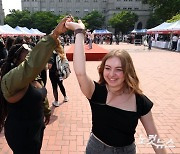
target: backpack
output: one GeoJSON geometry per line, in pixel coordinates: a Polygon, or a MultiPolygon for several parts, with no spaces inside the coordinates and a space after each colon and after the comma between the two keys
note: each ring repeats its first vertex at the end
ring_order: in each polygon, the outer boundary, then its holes
{"type": "Polygon", "coordinates": [[[69,77],[69,76],[71,72],[68,59],[67,58],[61,59],[59,55],[56,55],[56,63],[57,71],[59,78],[59,80],[63,80],[69,77]]]}

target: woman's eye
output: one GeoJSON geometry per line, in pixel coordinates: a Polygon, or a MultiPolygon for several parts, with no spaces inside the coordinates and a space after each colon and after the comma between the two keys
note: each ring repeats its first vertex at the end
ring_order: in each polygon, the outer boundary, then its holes
{"type": "Polygon", "coordinates": [[[124,70],[120,69],[117,69],[117,71],[122,72],[124,70]]]}
{"type": "Polygon", "coordinates": [[[106,70],[109,70],[110,68],[105,67],[106,70]]]}

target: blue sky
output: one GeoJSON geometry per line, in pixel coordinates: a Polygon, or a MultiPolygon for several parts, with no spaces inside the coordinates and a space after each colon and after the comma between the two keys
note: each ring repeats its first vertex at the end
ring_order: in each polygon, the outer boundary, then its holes
{"type": "Polygon", "coordinates": [[[21,10],[21,0],[2,0],[2,4],[5,14],[5,15],[9,14],[9,9],[12,10],[13,9],[17,10],[21,10]]]}

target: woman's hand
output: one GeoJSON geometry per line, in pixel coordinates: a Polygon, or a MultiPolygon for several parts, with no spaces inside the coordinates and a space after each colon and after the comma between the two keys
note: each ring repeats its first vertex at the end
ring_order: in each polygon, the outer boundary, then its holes
{"type": "Polygon", "coordinates": [[[78,23],[74,22],[72,22],[72,21],[68,19],[65,23],[65,27],[68,29],[73,30],[73,31],[77,29],[85,29],[85,26],[80,19],[79,21],[78,19],[78,23]]]}

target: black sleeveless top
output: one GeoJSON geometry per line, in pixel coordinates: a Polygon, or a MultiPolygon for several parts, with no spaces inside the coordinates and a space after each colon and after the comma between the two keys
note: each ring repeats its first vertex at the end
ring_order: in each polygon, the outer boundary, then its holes
{"type": "Polygon", "coordinates": [[[136,112],[130,111],[128,111],[114,107],[107,105],[106,104],[107,95],[108,93],[105,84],[102,85],[95,82],[95,90],[93,94],[91,99],[89,99],[90,104],[92,112],[92,131],[95,136],[105,143],[111,146],[118,147],[126,146],[132,144],[135,140],[134,136],[136,127],[138,123],[138,119],[142,116],[148,113],[151,109],[153,105],[153,104],[145,95],[141,95],[135,94],[136,100],[136,106],[137,110],[136,112]]]}
{"type": "Polygon", "coordinates": [[[26,121],[36,121],[43,120],[44,116],[43,107],[43,102],[47,94],[47,92],[46,88],[36,88],[30,84],[27,91],[24,96],[21,100],[15,103],[8,103],[8,114],[7,119],[21,120],[26,121]]]}

